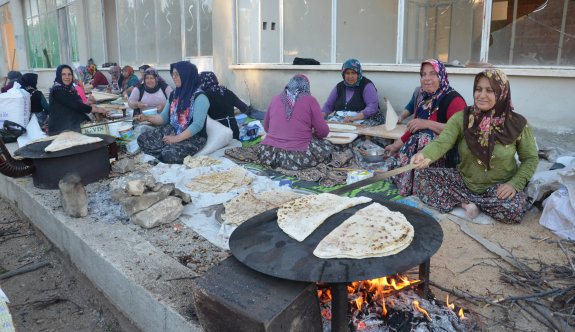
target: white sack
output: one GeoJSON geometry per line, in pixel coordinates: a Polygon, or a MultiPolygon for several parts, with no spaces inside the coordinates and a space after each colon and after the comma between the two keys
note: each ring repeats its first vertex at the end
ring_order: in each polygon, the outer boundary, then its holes
{"type": "Polygon", "coordinates": [[[213,152],[222,148],[229,144],[233,138],[233,133],[231,129],[208,116],[206,122],[206,129],[208,138],[206,144],[203,149],[195,154],[197,156],[208,155],[213,152]]]}
{"type": "Polygon", "coordinates": [[[26,132],[17,138],[18,146],[22,147],[37,139],[39,139],[47,136],[42,130],[38,122],[35,114],[32,114],[30,121],[26,127],[26,132]]]}
{"type": "Polygon", "coordinates": [[[5,93],[0,93],[0,125],[2,125],[4,121],[8,120],[16,123],[24,127],[26,127],[29,121],[31,105],[30,100],[30,95],[25,89],[20,89],[20,86],[16,81],[13,88],[12,88],[5,93]]]}
{"type": "Polygon", "coordinates": [[[556,235],[562,238],[570,240],[575,240],[575,210],[571,205],[569,201],[569,193],[566,187],[561,187],[549,196],[544,203],[544,208],[540,220],[541,225],[551,230],[556,235]]]}

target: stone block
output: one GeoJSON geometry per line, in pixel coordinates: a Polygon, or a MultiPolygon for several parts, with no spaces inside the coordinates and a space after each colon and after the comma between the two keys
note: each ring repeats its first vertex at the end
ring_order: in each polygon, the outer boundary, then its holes
{"type": "Polygon", "coordinates": [[[291,331],[322,332],[322,325],[317,293],[317,286],[313,283],[297,282],[273,277],[260,273],[245,266],[234,257],[230,256],[218,265],[209,270],[201,277],[194,281],[194,299],[197,315],[203,328],[207,332],[220,332],[224,331],[245,332],[284,332],[291,331]]]}
{"type": "Polygon", "coordinates": [[[152,228],[162,224],[169,223],[178,218],[181,214],[183,210],[183,206],[181,203],[181,199],[173,196],[170,196],[153,205],[147,209],[136,214],[131,218],[132,222],[145,228],[152,228]]]}
{"type": "Polygon", "coordinates": [[[140,196],[144,193],[145,187],[145,181],[140,179],[141,180],[133,180],[128,182],[126,186],[126,191],[128,195],[133,196],[140,196]]]}
{"type": "Polygon", "coordinates": [[[88,216],[88,202],[87,193],[80,177],[76,174],[72,174],[68,173],[59,181],[58,185],[60,190],[62,205],[64,210],[69,216],[77,218],[88,216]]]}
{"type": "Polygon", "coordinates": [[[124,209],[126,213],[130,216],[140,211],[147,209],[158,202],[168,197],[169,193],[162,191],[156,192],[149,192],[145,193],[141,196],[127,196],[123,197],[118,200],[124,209]]]}

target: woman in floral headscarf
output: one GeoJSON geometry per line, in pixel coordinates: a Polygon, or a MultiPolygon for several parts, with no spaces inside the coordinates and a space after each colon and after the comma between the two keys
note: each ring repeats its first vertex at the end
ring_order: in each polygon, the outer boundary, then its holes
{"type": "Polygon", "coordinates": [[[488,69],[476,75],[474,82],[474,105],[454,115],[448,122],[439,137],[414,156],[410,162],[420,169],[425,168],[432,162],[438,159],[453,146],[457,146],[462,161],[456,168],[430,168],[416,172],[417,194],[423,202],[445,213],[458,206],[463,207],[468,218],[475,218],[481,211],[498,221],[506,223],[519,223],[528,207],[528,196],[523,190],[535,171],[538,161],[538,157],[535,139],[526,119],[514,111],[511,100],[510,86],[506,75],[498,69],[488,69]],[[520,166],[516,163],[515,154],[519,156],[520,166]]]}
{"type": "Polygon", "coordinates": [[[332,90],[322,109],[325,117],[327,117],[334,112],[337,117],[341,117],[338,113],[343,114],[343,122],[351,122],[363,120],[362,124],[367,125],[376,125],[383,124],[385,120],[384,116],[379,110],[379,99],[377,90],[373,82],[363,75],[361,64],[357,59],[349,59],[343,63],[341,73],[343,80],[336,85],[332,90]]]}
{"type": "Polygon", "coordinates": [[[102,86],[106,86],[108,85],[108,81],[104,74],[100,72],[95,64],[91,64],[86,67],[86,70],[91,78],[88,82],[94,87],[102,86]]]}
{"type": "MultiPolygon", "coordinates": [[[[450,86],[447,73],[444,65],[440,60],[428,59],[421,63],[420,72],[420,88],[415,90],[410,103],[413,107],[414,117],[407,125],[407,130],[402,137],[398,139],[392,144],[384,148],[391,153],[399,152],[395,157],[395,167],[400,167],[409,164],[411,157],[423,148],[437,136],[441,133],[446,123],[453,115],[466,107],[466,103],[459,93],[450,86]]],[[[401,195],[408,196],[413,193],[413,187],[414,171],[408,171],[395,177],[395,182],[401,195]]],[[[448,153],[449,158],[441,158],[434,163],[433,167],[455,167],[457,154],[453,151],[448,153]]],[[[406,109],[410,108],[409,103],[406,109]]]]}
{"type": "Polygon", "coordinates": [[[322,140],[329,134],[329,127],[324,119],[318,102],[310,93],[310,83],[306,76],[299,74],[293,77],[281,93],[273,98],[265,114],[264,127],[267,133],[266,137],[259,145],[246,148],[234,148],[226,150],[226,154],[234,158],[242,160],[249,160],[275,168],[278,167],[289,170],[299,170],[315,166],[329,159],[334,146],[327,140],[322,140]]]}
{"type": "Polygon", "coordinates": [[[162,162],[172,164],[182,164],[185,156],[194,155],[204,147],[207,142],[206,119],[210,104],[208,99],[200,87],[200,81],[197,67],[188,61],[181,61],[170,65],[170,70],[176,89],[170,96],[161,114],[153,115],[147,115],[141,114],[134,117],[135,121],[148,121],[159,127],[150,131],[146,131],[138,137],[137,142],[144,152],[155,157],[162,162]]]}

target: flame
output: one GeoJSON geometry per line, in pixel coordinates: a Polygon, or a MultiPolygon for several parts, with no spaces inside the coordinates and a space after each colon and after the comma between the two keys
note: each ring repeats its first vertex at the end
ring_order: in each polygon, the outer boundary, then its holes
{"type": "Polygon", "coordinates": [[[357,309],[360,310],[362,309],[362,304],[363,306],[364,301],[363,297],[359,296],[361,297],[357,297],[354,301],[355,304],[357,309]]]}
{"type": "Polygon", "coordinates": [[[415,308],[422,313],[427,317],[429,321],[432,321],[432,319],[429,315],[427,311],[419,306],[419,301],[415,300],[412,301],[414,302],[412,302],[415,308]]]}
{"type": "Polygon", "coordinates": [[[449,294],[446,294],[446,306],[453,311],[455,310],[455,306],[454,304],[450,304],[449,301],[449,294]]]}
{"type": "Polygon", "coordinates": [[[459,312],[458,313],[459,318],[461,319],[465,319],[467,317],[465,317],[463,308],[460,308],[459,312]]]}

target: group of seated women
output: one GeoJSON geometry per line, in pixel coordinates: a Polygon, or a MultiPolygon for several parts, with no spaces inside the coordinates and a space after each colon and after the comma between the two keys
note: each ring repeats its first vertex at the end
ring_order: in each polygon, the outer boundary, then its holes
{"type": "MultiPolygon", "coordinates": [[[[475,218],[481,210],[500,222],[519,223],[527,208],[527,195],[522,191],[535,170],[538,160],[535,140],[525,118],[514,112],[511,101],[509,82],[504,73],[496,69],[485,69],[474,78],[473,106],[467,107],[463,98],[450,86],[445,66],[438,60],[430,59],[422,62],[420,69],[420,86],[416,89],[401,118],[413,115],[404,135],[386,148],[395,158],[397,167],[412,163],[417,169],[397,177],[395,181],[402,195],[416,194],[425,203],[445,213],[458,206],[463,207],[470,218],[475,218]],[[521,163],[517,164],[515,158],[516,153],[521,163]]],[[[309,168],[329,161],[333,152],[342,149],[325,139],[329,132],[326,117],[340,110],[347,111],[343,121],[374,119],[374,123],[381,123],[376,87],[363,75],[359,61],[352,59],[342,65],[342,81],[334,87],[322,109],[316,98],[311,95],[309,78],[301,74],[294,75],[280,94],[273,97],[267,109],[263,124],[267,134],[260,144],[227,150],[226,154],[236,157],[241,152],[250,160],[275,168],[298,170],[309,168]]],[[[135,116],[135,121],[148,121],[157,127],[141,134],[137,140],[143,151],[166,163],[182,163],[185,156],[194,155],[207,144],[206,120],[208,116],[231,128],[237,138],[238,126],[233,113],[235,107],[246,113],[249,108],[234,93],[220,84],[213,72],[198,73],[197,67],[186,60],[170,65],[170,73],[176,87],[173,91],[159,80],[158,72],[151,68],[145,69],[143,82],[134,86],[129,103],[134,108],[155,107],[159,114],[149,115],[139,114],[135,116]]],[[[69,66],[60,65],[50,95],[50,134],[65,130],[78,130],[88,112],[104,112],[94,105],[82,104],[74,89],[72,71],[69,66]]]]}

